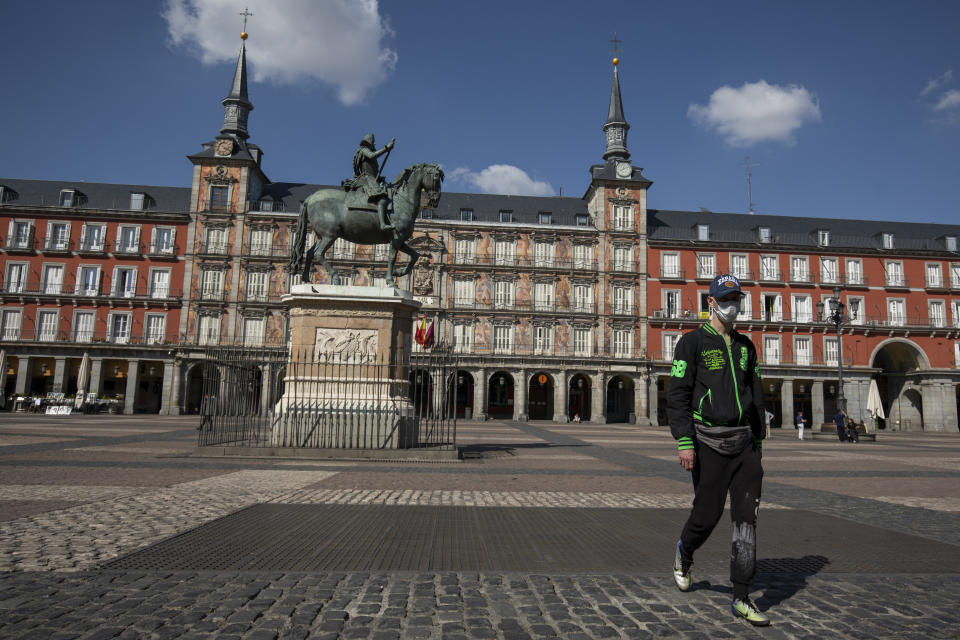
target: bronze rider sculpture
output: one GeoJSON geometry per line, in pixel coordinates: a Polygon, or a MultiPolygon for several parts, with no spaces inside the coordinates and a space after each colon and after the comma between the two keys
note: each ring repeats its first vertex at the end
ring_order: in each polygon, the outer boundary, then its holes
{"type": "Polygon", "coordinates": [[[352,187],[366,196],[369,203],[376,204],[379,216],[381,230],[390,230],[394,228],[388,217],[389,196],[384,178],[381,177],[382,167],[378,165],[377,158],[382,155],[389,152],[395,146],[395,137],[387,145],[379,150],[376,149],[374,134],[370,133],[363,138],[353,158],[353,166],[354,176],[352,187]]]}

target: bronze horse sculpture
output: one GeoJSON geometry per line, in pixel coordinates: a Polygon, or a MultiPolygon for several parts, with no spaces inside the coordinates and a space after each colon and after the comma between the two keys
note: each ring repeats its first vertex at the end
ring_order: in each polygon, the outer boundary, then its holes
{"type": "Polygon", "coordinates": [[[407,244],[413,233],[415,221],[421,206],[421,194],[425,194],[428,206],[433,209],[438,205],[444,173],[438,164],[420,163],[404,169],[388,187],[394,209],[390,217],[394,229],[382,230],[376,208],[349,208],[345,202],[347,194],[341,189],[321,189],[312,194],[302,203],[289,263],[289,273],[300,273],[303,283],[309,283],[313,259],[317,260],[326,272],[330,283],[334,281],[335,273],[325,257],[326,252],[339,237],[357,244],[390,244],[385,283],[396,288],[395,276],[403,276],[411,272],[420,254],[407,244]],[[398,250],[410,256],[410,262],[394,274],[398,250]],[[308,229],[312,229],[317,238],[313,246],[305,251],[308,229]]]}

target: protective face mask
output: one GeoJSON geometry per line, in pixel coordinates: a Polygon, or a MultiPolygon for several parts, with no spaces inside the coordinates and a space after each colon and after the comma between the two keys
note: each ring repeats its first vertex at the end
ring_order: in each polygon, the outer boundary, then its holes
{"type": "Polygon", "coordinates": [[[740,301],[732,301],[730,302],[718,302],[717,306],[714,310],[718,318],[725,324],[732,324],[740,312],[740,301]]]}

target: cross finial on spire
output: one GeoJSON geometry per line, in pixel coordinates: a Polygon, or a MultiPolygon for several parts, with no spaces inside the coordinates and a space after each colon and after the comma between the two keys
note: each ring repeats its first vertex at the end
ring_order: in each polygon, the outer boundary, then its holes
{"type": "Polygon", "coordinates": [[[618,39],[616,31],[613,38],[609,42],[613,43],[613,54],[615,58],[623,51],[619,48],[619,44],[622,43],[622,40],[618,39]]]}
{"type": "Polygon", "coordinates": [[[253,13],[249,12],[248,7],[245,7],[244,11],[238,14],[239,15],[243,16],[244,21],[243,26],[243,32],[246,33],[247,18],[254,15],[253,13]]]}

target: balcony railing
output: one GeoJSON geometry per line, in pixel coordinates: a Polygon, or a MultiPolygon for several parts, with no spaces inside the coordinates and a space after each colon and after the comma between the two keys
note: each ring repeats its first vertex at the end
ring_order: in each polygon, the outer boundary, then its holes
{"type": "Polygon", "coordinates": [[[761,268],[759,275],[759,282],[764,283],[783,283],[783,275],[779,269],[767,269],[761,268]]]}
{"type": "Polygon", "coordinates": [[[67,253],[71,252],[74,244],[72,240],[66,239],[47,238],[40,250],[45,253],[67,253]]]}
{"type": "Polygon", "coordinates": [[[869,287],[867,275],[856,275],[844,274],[842,277],[842,285],[848,288],[865,288],[869,287]]]}
{"type": "Polygon", "coordinates": [[[35,242],[33,232],[25,236],[23,235],[7,235],[4,248],[7,252],[26,251],[33,251],[35,248],[35,242]]]}
{"type": "Polygon", "coordinates": [[[175,246],[169,243],[158,243],[151,243],[148,247],[148,255],[152,257],[176,257],[175,246]]]}
{"type": "Polygon", "coordinates": [[[543,268],[563,270],[596,270],[596,262],[592,260],[584,260],[536,257],[530,258],[514,256],[502,256],[498,257],[486,256],[475,256],[470,254],[454,253],[452,259],[454,265],[493,266],[506,266],[526,268],[543,268]]]}
{"type": "Polygon", "coordinates": [[[101,254],[106,252],[106,243],[101,239],[96,239],[82,238],[79,243],[77,249],[79,253],[94,254],[101,254]]]}
{"type": "Polygon", "coordinates": [[[635,263],[631,260],[625,259],[623,260],[615,260],[611,261],[611,271],[615,272],[630,273],[635,272],[635,263]]]}
{"type": "Polygon", "coordinates": [[[226,255],[228,252],[228,243],[224,241],[205,241],[201,243],[199,251],[200,254],[209,255],[226,255]]]}
{"type": "Polygon", "coordinates": [[[746,284],[750,283],[755,282],[755,275],[753,271],[749,270],[739,270],[739,271],[731,269],[730,273],[736,277],[742,284],[746,284]]]}
{"type": "Polygon", "coordinates": [[[143,245],[139,243],[124,242],[123,241],[114,243],[112,252],[117,255],[142,255],[143,251],[143,245]]]}
{"type": "Polygon", "coordinates": [[[716,269],[706,268],[698,268],[696,272],[696,281],[711,281],[715,278],[717,274],[716,269]]]}
{"type": "Polygon", "coordinates": [[[947,290],[948,288],[944,279],[941,277],[932,278],[928,276],[925,280],[925,289],[930,290],[940,291],[947,290]]]}
{"type": "Polygon", "coordinates": [[[667,268],[661,267],[660,274],[660,280],[681,281],[685,281],[685,270],[678,268],[667,268]]]}
{"type": "Polygon", "coordinates": [[[1,339],[7,342],[45,342],[91,344],[152,345],[176,344],[178,340],[176,332],[168,330],[162,333],[153,333],[143,329],[136,328],[135,332],[130,331],[114,333],[103,327],[93,330],[73,330],[68,332],[58,330],[54,332],[44,331],[38,327],[32,325],[23,327],[19,333],[13,331],[4,333],[1,339]]]}
{"type": "Polygon", "coordinates": [[[909,289],[910,287],[908,278],[906,276],[893,274],[886,274],[884,286],[889,289],[909,289]]]}
{"type": "Polygon", "coordinates": [[[225,293],[222,289],[210,288],[200,288],[197,292],[197,298],[201,300],[210,301],[222,301],[225,297],[225,293]]]}
{"type": "Polygon", "coordinates": [[[797,285],[812,285],[814,281],[812,274],[808,271],[791,271],[790,278],[790,283],[797,285]]]}

